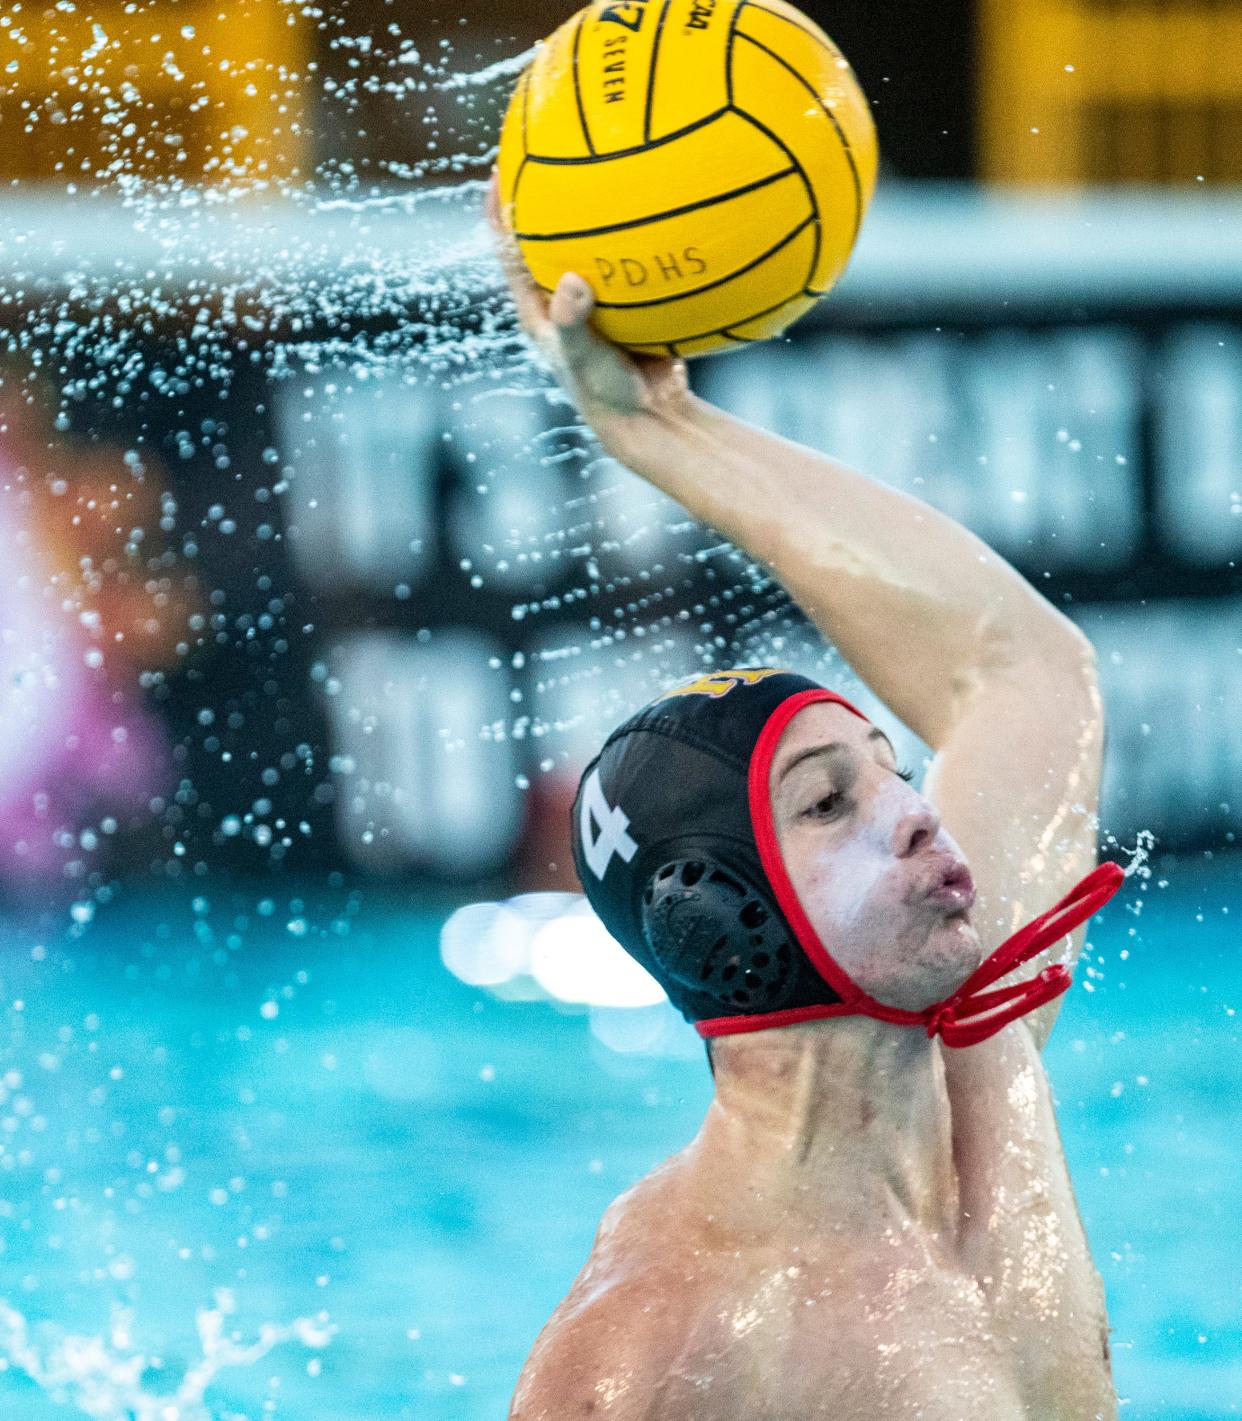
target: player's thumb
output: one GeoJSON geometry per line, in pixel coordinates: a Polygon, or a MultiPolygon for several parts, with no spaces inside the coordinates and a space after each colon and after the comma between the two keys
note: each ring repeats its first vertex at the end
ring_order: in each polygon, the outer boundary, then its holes
{"type": "Polygon", "coordinates": [[[552,296],[549,311],[566,365],[578,372],[591,353],[596,341],[588,325],[595,302],[594,295],[588,283],[575,273],[566,273],[561,278],[552,296]]]}

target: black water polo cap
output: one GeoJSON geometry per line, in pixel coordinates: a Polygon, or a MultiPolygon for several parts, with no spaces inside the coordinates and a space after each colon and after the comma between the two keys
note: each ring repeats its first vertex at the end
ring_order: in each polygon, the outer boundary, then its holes
{"type": "Polygon", "coordinates": [[[715,672],[695,677],[657,699],[616,729],[583,775],[573,810],[572,839],[576,867],[588,899],[612,935],[658,980],[677,1009],[692,1023],[770,1014],[840,1002],[841,996],[807,958],[767,879],[752,820],[749,783],[757,747],[780,707],[813,699],[847,702],[798,674],[767,668],[715,672]]]}

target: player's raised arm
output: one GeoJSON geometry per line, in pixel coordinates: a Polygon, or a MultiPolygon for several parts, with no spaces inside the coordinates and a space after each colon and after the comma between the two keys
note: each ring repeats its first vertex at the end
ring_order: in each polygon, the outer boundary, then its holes
{"type": "MultiPolygon", "coordinates": [[[[567,275],[550,303],[534,288],[500,229],[493,196],[489,204],[523,325],[545,353],[606,451],[767,565],[880,699],[937,753],[926,788],[971,863],[979,893],[975,917],[986,939],[997,941],[1079,879],[1095,861],[1095,831],[1103,726],[1092,647],[1086,637],[998,554],[960,524],[916,498],[875,481],[827,457],[739,420],[692,394],[681,361],[635,359],[595,334],[588,323],[594,299],[585,281],[567,275]]],[[[1045,1037],[1056,1012],[1055,1003],[1031,1021],[1038,1039],[1045,1037]]]]}
{"type": "Polygon", "coordinates": [[[567,275],[549,304],[524,273],[520,259],[510,248],[506,268],[524,326],[544,351],[606,450],[774,570],[793,596],[882,700],[933,748],[940,748],[980,681],[993,670],[1038,658],[1090,659],[1090,647],[1080,632],[993,550],[959,524],[916,498],[885,486],[815,452],[738,420],[691,393],[681,361],[635,359],[595,334],[589,324],[593,298],[586,281],[567,275]]]}

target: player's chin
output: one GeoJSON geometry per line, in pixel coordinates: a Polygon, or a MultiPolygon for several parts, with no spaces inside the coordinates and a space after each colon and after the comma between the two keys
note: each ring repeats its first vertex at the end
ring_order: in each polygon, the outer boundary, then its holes
{"type": "Polygon", "coordinates": [[[963,908],[948,910],[942,910],[940,914],[941,925],[946,927],[963,928],[976,936],[972,916],[972,910],[963,908]]]}
{"type": "Polygon", "coordinates": [[[861,986],[886,1004],[909,1010],[921,1010],[952,995],[981,963],[984,954],[968,913],[943,910],[912,925],[906,949],[899,960],[889,960],[887,974],[877,969],[872,975],[872,980],[860,982],[861,986]]]}
{"type": "Polygon", "coordinates": [[[928,939],[928,957],[948,976],[954,978],[954,987],[981,964],[985,955],[979,935],[973,923],[969,909],[941,910],[932,924],[928,939]]]}

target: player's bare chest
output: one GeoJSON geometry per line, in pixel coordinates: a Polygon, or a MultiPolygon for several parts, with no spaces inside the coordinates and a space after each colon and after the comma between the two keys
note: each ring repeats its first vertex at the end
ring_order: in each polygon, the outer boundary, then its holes
{"type": "Polygon", "coordinates": [[[978,1280],[909,1241],[897,1240],[838,1261],[791,1244],[784,1259],[765,1248],[763,1258],[740,1259],[701,1294],[672,1380],[674,1408],[710,1394],[726,1403],[720,1415],[736,1415],[738,1405],[755,1421],[829,1421],[921,1415],[928,1421],[1027,1421],[1074,1421],[1113,1416],[1108,1370],[1097,1343],[1084,1345],[1080,1327],[1098,1337],[1098,1326],[1067,1309],[1035,1329],[999,1312],[978,1280]]]}

